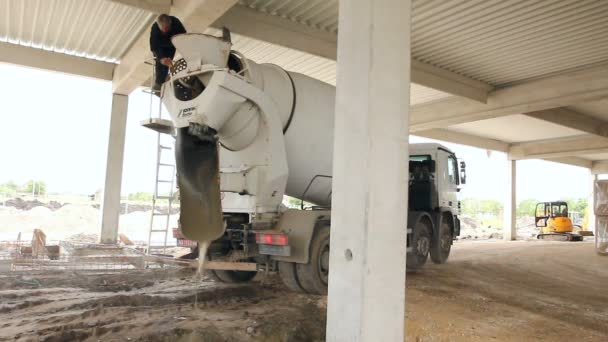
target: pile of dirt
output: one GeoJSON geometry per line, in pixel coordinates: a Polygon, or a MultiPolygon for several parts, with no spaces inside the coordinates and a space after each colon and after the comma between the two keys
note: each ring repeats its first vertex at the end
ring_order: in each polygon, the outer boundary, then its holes
{"type": "Polygon", "coordinates": [[[32,208],[42,206],[54,211],[59,209],[65,205],[55,201],[50,201],[46,203],[42,202],[37,199],[31,200],[24,200],[21,198],[14,198],[5,201],[4,204],[7,207],[12,207],[21,210],[31,210],[32,208]]]}
{"type": "MultiPolygon", "coordinates": [[[[36,207],[44,207],[54,211],[58,210],[64,206],[69,205],[69,203],[62,203],[52,200],[47,202],[43,202],[38,199],[30,200],[25,200],[19,197],[6,200],[4,206],[26,211],[30,210],[36,207]]],[[[148,212],[152,210],[152,206],[148,204],[137,204],[121,203],[121,215],[136,212],[148,212]]],[[[169,208],[166,206],[156,206],[155,211],[163,215],[169,213],[169,208]]],[[[179,205],[176,204],[171,207],[171,214],[173,215],[179,213],[179,205]]],[[[89,206],[95,209],[100,209],[100,204],[96,203],[89,204],[89,206]]]]}
{"type": "Polygon", "coordinates": [[[70,242],[74,242],[86,244],[86,243],[93,244],[98,243],[99,241],[99,236],[100,235],[96,234],[79,233],[77,234],[71,235],[64,239],[64,241],[70,242]]]}
{"type": "Polygon", "coordinates": [[[466,229],[478,229],[480,225],[480,222],[479,222],[474,219],[470,217],[463,216],[460,220],[461,222],[461,227],[465,228],[466,229]]]}
{"type": "Polygon", "coordinates": [[[460,218],[461,226],[460,235],[457,240],[471,240],[494,239],[502,239],[502,231],[499,227],[485,226],[482,222],[470,217],[464,216],[460,218]]]}
{"type": "MultiPolygon", "coordinates": [[[[135,212],[149,212],[153,209],[151,205],[129,204],[121,203],[121,215],[123,215],[135,212]]],[[[160,214],[165,215],[169,212],[169,208],[166,206],[156,206],[155,211],[160,214]]],[[[173,205],[171,209],[171,214],[174,215],[179,213],[179,205],[173,205]]]]}
{"type": "MultiPolygon", "coordinates": [[[[483,222],[467,216],[463,216],[460,218],[461,222],[461,231],[458,240],[474,240],[497,239],[503,239],[503,231],[502,227],[484,225],[483,222]]],[[[517,238],[526,240],[531,239],[536,239],[536,235],[538,234],[538,229],[535,225],[533,216],[524,216],[517,219],[516,223],[517,231],[517,238]]]]}
{"type": "MultiPolygon", "coordinates": [[[[21,232],[21,240],[30,241],[33,229],[40,229],[44,231],[49,239],[54,241],[63,240],[77,234],[90,235],[99,233],[101,211],[88,204],[66,204],[55,210],[42,205],[33,207],[28,210],[22,210],[12,206],[0,206],[0,241],[7,240],[15,240],[21,232]]],[[[133,211],[129,209],[129,213],[120,216],[119,227],[119,232],[124,234],[133,241],[147,241],[150,222],[151,210],[145,211],[133,211]]],[[[165,217],[156,217],[155,222],[155,228],[164,229],[166,222],[165,217]]],[[[178,214],[169,216],[169,228],[177,227],[178,214]]],[[[161,243],[164,239],[164,234],[156,234],[152,236],[154,242],[161,243]]],[[[14,203],[22,203],[18,201],[14,203]]]]}

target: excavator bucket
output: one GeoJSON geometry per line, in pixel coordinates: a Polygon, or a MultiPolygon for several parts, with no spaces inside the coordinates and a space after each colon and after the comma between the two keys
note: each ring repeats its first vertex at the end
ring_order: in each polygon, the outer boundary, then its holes
{"type": "Polygon", "coordinates": [[[201,241],[211,241],[220,237],[224,232],[223,218],[221,204],[218,144],[214,139],[204,140],[190,134],[187,128],[177,129],[176,146],[176,156],[177,176],[180,195],[180,223],[182,234],[190,240],[201,241]]]}

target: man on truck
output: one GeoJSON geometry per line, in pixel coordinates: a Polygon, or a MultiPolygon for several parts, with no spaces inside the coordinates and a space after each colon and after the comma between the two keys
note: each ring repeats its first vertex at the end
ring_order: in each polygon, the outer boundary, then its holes
{"type": "Polygon", "coordinates": [[[167,77],[169,68],[172,64],[176,50],[171,41],[172,37],[178,34],[186,33],[184,26],[178,18],[165,14],[160,14],[155,23],[151,26],[150,43],[150,48],[155,58],[155,81],[151,91],[158,93],[160,90],[162,85],[165,81],[167,77]]]}

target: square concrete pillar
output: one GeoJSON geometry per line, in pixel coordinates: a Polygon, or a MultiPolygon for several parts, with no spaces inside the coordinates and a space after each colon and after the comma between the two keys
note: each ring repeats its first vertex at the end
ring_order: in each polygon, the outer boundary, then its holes
{"type": "Polygon", "coordinates": [[[119,218],[121,209],[120,202],[122,175],[127,113],[128,107],[128,95],[113,94],[112,99],[112,107],[106,167],[106,171],[101,210],[102,209],[100,243],[112,244],[117,243],[119,218]]]}
{"type": "Polygon", "coordinates": [[[590,187],[590,194],[588,199],[587,214],[587,230],[595,232],[596,224],[596,218],[594,210],[595,204],[595,183],[598,179],[598,174],[591,174],[589,183],[590,187]]]}
{"type": "Polygon", "coordinates": [[[516,227],[516,209],[517,205],[516,198],[516,160],[507,160],[507,171],[506,194],[503,207],[503,238],[507,241],[516,240],[517,236],[516,227]]]}
{"type": "Polygon", "coordinates": [[[327,341],[403,341],[405,310],[406,229],[407,213],[410,64],[410,30],[411,2],[407,0],[379,0],[359,1],[341,0],[339,11],[339,20],[337,82],[333,170],[332,214],[327,334],[327,341]]]}

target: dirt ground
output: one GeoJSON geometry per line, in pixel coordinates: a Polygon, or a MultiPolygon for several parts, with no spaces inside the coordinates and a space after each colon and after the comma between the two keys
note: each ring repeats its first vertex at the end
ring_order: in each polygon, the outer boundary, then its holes
{"type": "MultiPolygon", "coordinates": [[[[108,341],[322,341],[325,331],[326,297],[290,293],[272,275],[248,285],[226,285],[209,281],[195,282],[191,273],[184,271],[131,271],[123,274],[102,275],[74,273],[37,274],[24,277],[14,274],[0,274],[0,340],[69,341],[73,340],[108,341]]],[[[525,241],[508,243],[492,241],[478,242],[460,242],[455,244],[450,261],[445,265],[428,265],[423,271],[407,274],[407,303],[406,336],[409,341],[513,341],[536,340],[559,341],[608,341],[608,257],[596,256],[591,242],[578,243],[525,241]]]]}

